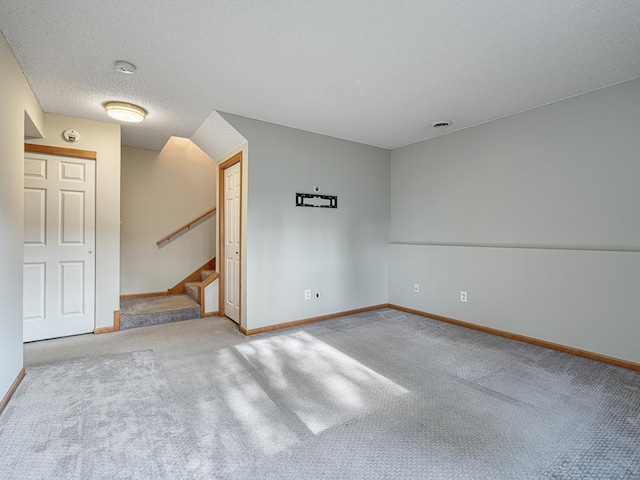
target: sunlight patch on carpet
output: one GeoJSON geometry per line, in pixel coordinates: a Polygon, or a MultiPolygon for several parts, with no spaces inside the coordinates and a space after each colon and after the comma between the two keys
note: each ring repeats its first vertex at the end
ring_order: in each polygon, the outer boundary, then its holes
{"type": "Polygon", "coordinates": [[[299,441],[297,437],[283,422],[282,413],[273,401],[262,388],[253,378],[240,358],[230,349],[223,349],[215,353],[215,361],[212,366],[212,372],[215,377],[215,391],[216,401],[202,402],[200,406],[204,417],[208,417],[207,424],[211,423],[211,428],[216,428],[220,423],[231,421],[225,417],[230,412],[234,420],[244,434],[242,440],[261,452],[265,454],[274,454],[291,446],[299,441]]]}
{"type": "Polygon", "coordinates": [[[360,363],[356,360],[305,332],[301,331],[292,334],[252,341],[235,347],[250,364],[263,375],[270,388],[276,391],[282,400],[304,423],[315,434],[368,412],[383,407],[390,399],[408,393],[406,389],[360,363]]]}

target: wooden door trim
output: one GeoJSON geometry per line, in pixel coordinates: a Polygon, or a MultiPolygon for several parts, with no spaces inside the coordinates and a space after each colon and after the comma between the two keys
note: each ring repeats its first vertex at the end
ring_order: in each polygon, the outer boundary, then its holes
{"type": "Polygon", "coordinates": [[[218,202],[217,210],[218,214],[218,240],[220,261],[218,262],[219,286],[219,312],[220,316],[225,316],[225,296],[226,276],[224,271],[226,259],[225,256],[225,218],[226,214],[224,201],[225,187],[224,171],[228,168],[238,163],[240,164],[240,187],[239,224],[239,241],[240,243],[238,287],[239,303],[239,328],[242,327],[242,240],[242,222],[243,190],[242,186],[243,180],[243,171],[242,152],[239,152],[227,160],[219,164],[218,177],[219,181],[218,202]]]}
{"type": "Polygon", "coordinates": [[[66,148],[44,145],[25,143],[24,146],[25,152],[29,152],[38,153],[58,155],[70,157],[81,158],[92,160],[97,160],[97,152],[95,151],[66,148]]]}

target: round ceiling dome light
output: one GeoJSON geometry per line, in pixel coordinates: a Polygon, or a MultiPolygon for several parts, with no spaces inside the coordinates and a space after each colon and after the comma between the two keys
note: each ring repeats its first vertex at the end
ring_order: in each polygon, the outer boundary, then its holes
{"type": "Polygon", "coordinates": [[[137,123],[141,122],[145,119],[147,112],[141,107],[131,104],[123,102],[107,102],[104,107],[107,115],[119,121],[133,123],[137,123]]]}
{"type": "Polygon", "coordinates": [[[449,127],[451,126],[453,122],[452,121],[444,120],[443,121],[439,121],[431,124],[431,127],[434,128],[444,128],[449,127]]]}

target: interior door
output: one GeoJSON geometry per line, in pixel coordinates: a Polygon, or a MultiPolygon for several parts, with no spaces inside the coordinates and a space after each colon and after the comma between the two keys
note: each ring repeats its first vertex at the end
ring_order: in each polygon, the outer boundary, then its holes
{"type": "Polygon", "coordinates": [[[95,262],[94,258],[95,242],[95,161],[68,157],[31,153],[25,153],[24,171],[24,226],[23,301],[24,342],[92,332],[95,324],[95,262]]]}
{"type": "Polygon", "coordinates": [[[240,298],[240,212],[241,176],[240,163],[238,162],[224,170],[224,187],[225,191],[224,198],[224,237],[225,243],[224,247],[225,265],[224,271],[225,277],[225,300],[224,311],[226,316],[239,324],[240,298]]]}

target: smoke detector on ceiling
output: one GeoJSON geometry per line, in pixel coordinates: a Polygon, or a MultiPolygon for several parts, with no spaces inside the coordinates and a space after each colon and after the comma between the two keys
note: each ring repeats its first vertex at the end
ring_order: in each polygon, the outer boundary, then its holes
{"type": "Polygon", "coordinates": [[[136,71],[136,67],[132,64],[128,62],[122,61],[117,61],[115,64],[116,71],[120,73],[127,74],[129,75],[134,73],[136,71]]]}
{"type": "Polygon", "coordinates": [[[449,127],[454,123],[451,121],[446,120],[443,120],[432,123],[431,126],[433,128],[444,128],[449,127]]]}

